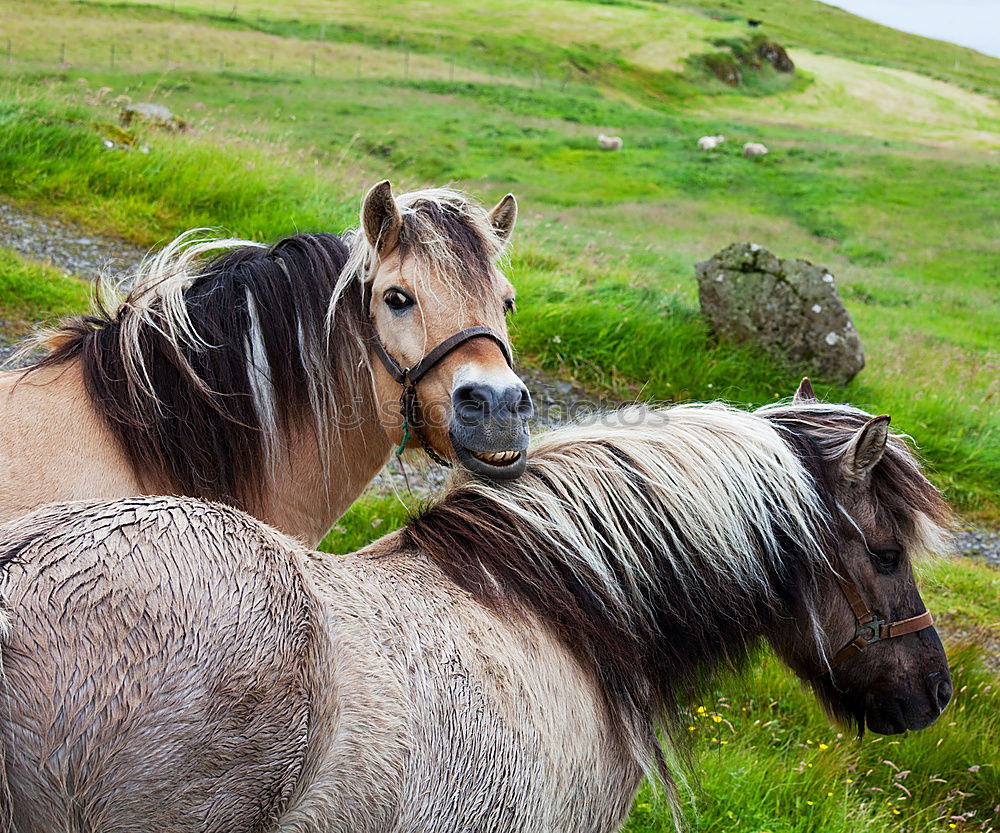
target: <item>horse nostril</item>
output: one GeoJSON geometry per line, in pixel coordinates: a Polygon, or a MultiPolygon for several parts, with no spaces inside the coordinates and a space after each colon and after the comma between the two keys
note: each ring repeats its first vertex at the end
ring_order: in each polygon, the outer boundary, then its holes
{"type": "Polygon", "coordinates": [[[949,702],[953,694],[953,686],[947,674],[939,671],[928,674],[928,680],[930,684],[932,693],[932,698],[940,711],[943,711],[949,702]]]}
{"type": "Polygon", "coordinates": [[[452,399],[454,409],[460,416],[475,419],[480,419],[486,416],[491,412],[495,397],[493,390],[485,385],[475,384],[464,384],[453,390],[452,399]]]}
{"type": "MultiPolygon", "coordinates": [[[[523,420],[527,420],[531,418],[534,412],[534,406],[529,392],[526,387],[522,386],[519,388],[520,393],[514,411],[523,420]]],[[[519,390],[515,388],[515,392],[519,390]]]]}

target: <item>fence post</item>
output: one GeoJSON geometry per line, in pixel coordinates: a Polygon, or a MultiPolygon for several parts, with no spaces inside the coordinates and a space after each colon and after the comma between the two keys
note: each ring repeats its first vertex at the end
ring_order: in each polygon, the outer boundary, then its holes
{"type": "Polygon", "coordinates": [[[325,22],[321,22],[319,30],[319,40],[324,42],[325,38],[325,34],[326,26],[325,22]]]}
{"type": "Polygon", "coordinates": [[[115,45],[113,42],[110,46],[110,58],[109,60],[110,70],[113,71],[115,66],[115,45]]]}
{"type": "Polygon", "coordinates": [[[219,53],[219,70],[224,72],[225,66],[224,54],[221,50],[219,53]]]}
{"type": "Polygon", "coordinates": [[[449,82],[452,83],[454,82],[455,70],[455,59],[453,55],[450,60],[449,77],[449,82]]]}
{"type": "Polygon", "coordinates": [[[314,76],[316,75],[316,55],[314,52],[311,57],[311,75],[314,76]]]}
{"type": "Polygon", "coordinates": [[[356,67],[356,71],[355,80],[359,81],[361,77],[362,57],[359,55],[357,58],[356,67]]]}
{"type": "Polygon", "coordinates": [[[404,80],[409,80],[410,58],[410,53],[408,49],[405,54],[404,65],[404,80]]]}
{"type": "Polygon", "coordinates": [[[12,43],[11,39],[8,39],[7,44],[7,63],[12,64],[13,62],[12,43]]]}
{"type": "Polygon", "coordinates": [[[274,59],[274,54],[275,53],[271,52],[269,58],[269,73],[273,73],[274,59]]]}
{"type": "Polygon", "coordinates": [[[60,51],[59,64],[61,65],[65,63],[65,42],[60,42],[60,51]]]}

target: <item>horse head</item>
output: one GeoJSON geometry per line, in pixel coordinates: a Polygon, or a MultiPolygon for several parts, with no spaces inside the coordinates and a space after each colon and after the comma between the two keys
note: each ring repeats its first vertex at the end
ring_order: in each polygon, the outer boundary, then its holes
{"type": "Polygon", "coordinates": [[[814,641],[793,635],[776,646],[800,675],[809,678],[819,699],[835,717],[884,735],[932,725],[952,697],[952,686],[944,649],[919,594],[913,571],[914,560],[923,552],[943,550],[942,532],[949,518],[942,498],[920,470],[901,437],[889,434],[889,415],[869,417],[858,410],[820,404],[805,379],[792,403],[777,420],[802,431],[816,454],[814,476],[821,482],[833,515],[831,571],[817,577],[819,598],[815,611],[818,626],[829,644],[824,658],[817,655],[814,641]]]}
{"type": "Polygon", "coordinates": [[[489,212],[457,192],[441,189],[394,196],[387,180],[373,187],[362,202],[361,221],[368,259],[365,274],[365,302],[373,331],[372,346],[375,389],[384,426],[400,447],[420,443],[436,461],[455,460],[474,473],[494,479],[513,479],[524,471],[532,402],[526,387],[513,370],[505,317],[514,309],[514,289],[499,267],[517,217],[517,202],[509,193],[489,212]]]}

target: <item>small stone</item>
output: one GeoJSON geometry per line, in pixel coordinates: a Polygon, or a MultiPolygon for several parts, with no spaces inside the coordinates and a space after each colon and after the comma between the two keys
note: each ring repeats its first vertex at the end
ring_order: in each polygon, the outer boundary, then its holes
{"type": "Polygon", "coordinates": [[[837,333],[833,332],[829,332],[824,339],[827,344],[831,346],[835,345],[842,339],[837,333]]]}
{"type": "Polygon", "coordinates": [[[822,311],[822,307],[818,304],[814,304],[811,308],[813,312],[817,314],[821,312],[822,311]]]}
{"type": "Polygon", "coordinates": [[[834,279],[832,275],[828,273],[826,273],[825,275],[824,273],[822,280],[826,283],[833,283],[834,279]]]}

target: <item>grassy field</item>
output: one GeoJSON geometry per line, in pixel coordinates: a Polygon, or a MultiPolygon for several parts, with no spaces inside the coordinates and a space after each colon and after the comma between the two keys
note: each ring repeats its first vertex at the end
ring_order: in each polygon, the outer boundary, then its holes
{"type": "MultiPolygon", "coordinates": [[[[522,359],[614,396],[674,400],[719,398],[755,405],[791,394],[800,371],[712,340],[698,312],[693,265],[734,240],[752,240],[783,256],[803,257],[829,266],[865,344],[868,367],[849,386],[816,385],[821,395],[885,413],[916,438],[933,477],[963,512],[991,524],[1000,521],[1000,164],[1000,60],[877,26],[809,0],[666,4],[629,0],[395,2],[384,8],[354,0],[286,0],[270,5],[196,0],[121,3],[0,0],[11,60],[0,64],[0,198],[151,245],[193,226],[214,226],[261,240],[302,229],[338,230],[354,223],[363,189],[387,175],[398,189],[451,182],[490,202],[512,189],[522,206],[510,271],[520,296],[513,334],[522,359]],[[748,16],[764,18],[766,32],[788,46],[802,72],[795,81],[732,91],[692,71],[688,58],[718,49],[715,39],[745,36],[748,16]],[[121,103],[141,100],[163,102],[192,126],[183,134],[118,126],[121,103]],[[615,155],[596,150],[597,132],[621,134],[626,148],[615,155]],[[764,141],[773,152],[754,163],[740,157],[742,141],[764,141]],[[728,136],[718,153],[699,153],[696,139],[717,132],[728,136]],[[102,139],[134,144],[136,150],[105,150],[102,139]]],[[[766,656],[744,678],[721,681],[703,716],[692,713],[697,806],[688,812],[695,830],[751,832],[979,830],[998,794],[997,688],[973,643],[949,642],[962,690],[940,727],[899,741],[838,739],[808,696],[766,656]]],[[[950,625],[994,646],[1000,591],[996,572],[961,561],[927,566],[928,600],[950,625]]],[[[0,321],[25,323],[82,307],[86,288],[0,251],[0,321]]],[[[373,496],[356,505],[326,542],[332,551],[347,551],[405,521],[404,506],[373,496]]],[[[629,824],[632,832],[670,829],[663,804],[644,794],[629,824]]]]}

